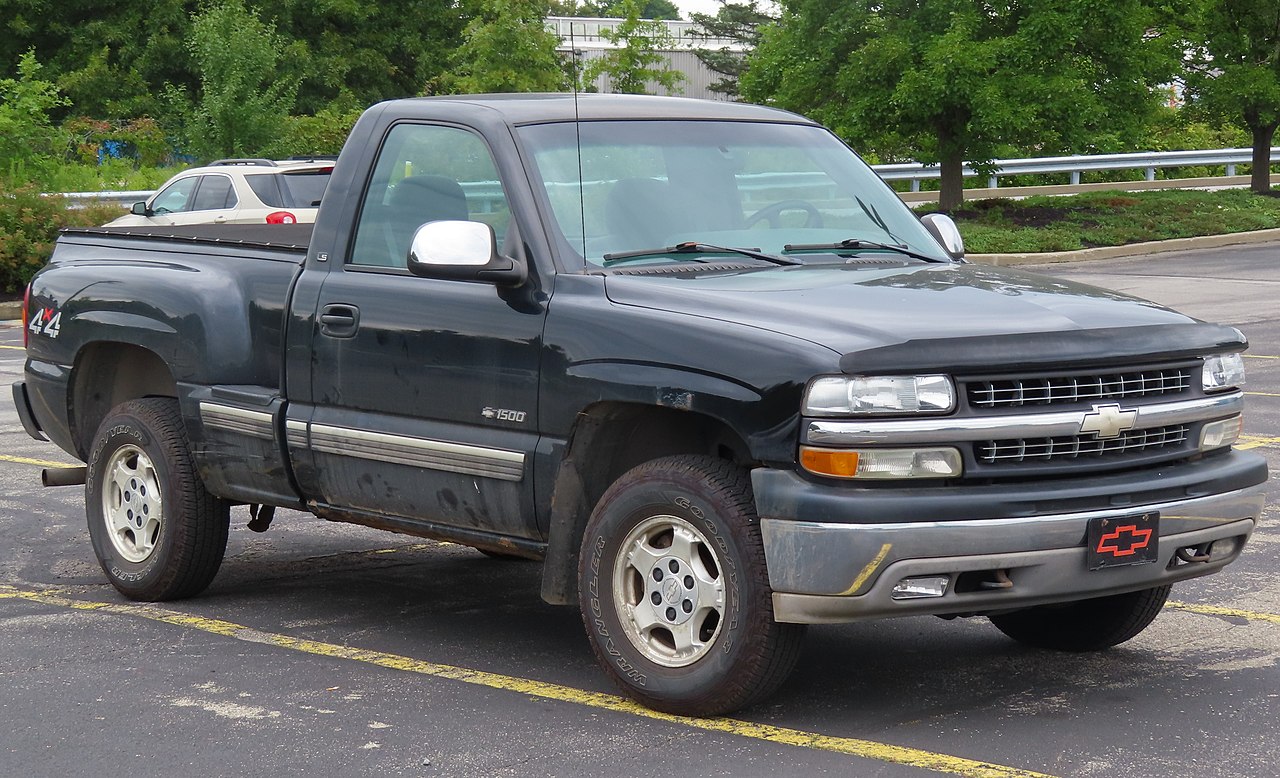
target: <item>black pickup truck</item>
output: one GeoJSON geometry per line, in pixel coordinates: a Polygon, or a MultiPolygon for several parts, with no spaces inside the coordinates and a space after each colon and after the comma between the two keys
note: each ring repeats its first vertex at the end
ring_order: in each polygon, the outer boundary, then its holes
{"type": "Polygon", "coordinates": [[[918,614],[984,616],[1016,641],[1056,650],[1096,651],[1134,637],[1158,614],[1172,583],[1218,571],[1239,556],[1262,511],[1263,459],[1231,448],[1241,429],[1244,336],[1117,293],[969,263],[947,217],[918,218],[831,132],[797,115],[759,107],[657,97],[548,95],[433,98],[379,103],[360,119],[338,161],[314,226],[69,229],[27,292],[27,368],[13,395],[25,428],[88,464],[48,480],[83,484],[93,548],[113,586],[133,600],[194,596],[213,580],[225,550],[231,505],[248,505],[252,529],[265,530],[277,507],[543,561],[542,595],[548,603],[578,603],[599,663],[636,699],[661,710],[705,716],[748,705],[776,689],[796,662],[804,625],[918,614]]]}

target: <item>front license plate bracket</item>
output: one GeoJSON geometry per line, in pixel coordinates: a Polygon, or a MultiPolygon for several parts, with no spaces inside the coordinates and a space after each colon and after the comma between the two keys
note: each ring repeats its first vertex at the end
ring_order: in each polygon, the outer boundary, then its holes
{"type": "Polygon", "coordinates": [[[1122,517],[1097,517],[1089,520],[1087,535],[1087,561],[1089,571],[1113,567],[1156,563],[1158,558],[1159,520],[1158,511],[1122,517]]]}

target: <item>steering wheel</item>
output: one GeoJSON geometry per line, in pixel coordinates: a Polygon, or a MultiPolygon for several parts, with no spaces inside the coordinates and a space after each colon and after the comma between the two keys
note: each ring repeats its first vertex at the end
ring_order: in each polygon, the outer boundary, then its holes
{"type": "Polygon", "coordinates": [[[808,228],[819,228],[823,226],[823,218],[818,209],[812,203],[802,200],[790,199],[773,203],[758,210],[745,219],[745,227],[750,228],[762,220],[767,220],[771,229],[777,229],[781,226],[780,218],[783,213],[789,211],[805,211],[806,217],[803,227],[808,228]]]}

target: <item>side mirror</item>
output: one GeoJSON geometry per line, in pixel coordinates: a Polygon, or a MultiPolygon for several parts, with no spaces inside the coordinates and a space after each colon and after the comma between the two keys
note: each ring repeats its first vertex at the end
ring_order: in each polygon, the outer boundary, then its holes
{"type": "Polygon", "coordinates": [[[527,278],[527,268],[523,262],[498,254],[493,228],[481,222],[465,221],[436,221],[424,224],[417,229],[410,244],[407,265],[411,273],[420,277],[493,283],[502,286],[520,286],[527,278]]]}
{"type": "Polygon", "coordinates": [[[146,201],[140,201],[132,204],[130,212],[133,215],[148,217],[155,215],[147,206],[146,201]]]}
{"type": "Polygon", "coordinates": [[[962,238],[956,224],[949,216],[939,213],[930,213],[920,217],[923,225],[950,256],[956,259],[963,259],[965,251],[962,238]]]}

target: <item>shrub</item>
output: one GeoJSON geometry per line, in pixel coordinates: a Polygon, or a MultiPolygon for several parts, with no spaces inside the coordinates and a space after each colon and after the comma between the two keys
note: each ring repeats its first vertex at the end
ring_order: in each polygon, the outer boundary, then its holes
{"type": "Polygon", "coordinates": [[[88,117],[75,117],[64,122],[61,129],[67,140],[68,145],[67,156],[70,161],[86,164],[98,164],[114,159],[132,159],[136,166],[155,167],[166,162],[172,153],[171,144],[155,120],[148,117],[144,117],[121,121],[111,121],[95,119],[88,117]]]}
{"type": "Polygon", "coordinates": [[[285,119],[280,136],[263,152],[267,157],[282,159],[294,156],[337,155],[362,111],[356,110],[343,112],[335,109],[326,109],[313,116],[291,116],[285,119]]]}
{"type": "Polygon", "coordinates": [[[12,294],[21,292],[29,280],[49,259],[59,228],[101,224],[121,214],[118,206],[100,205],[69,211],[63,198],[42,196],[35,185],[23,185],[16,187],[0,186],[0,293],[12,294]]]}

